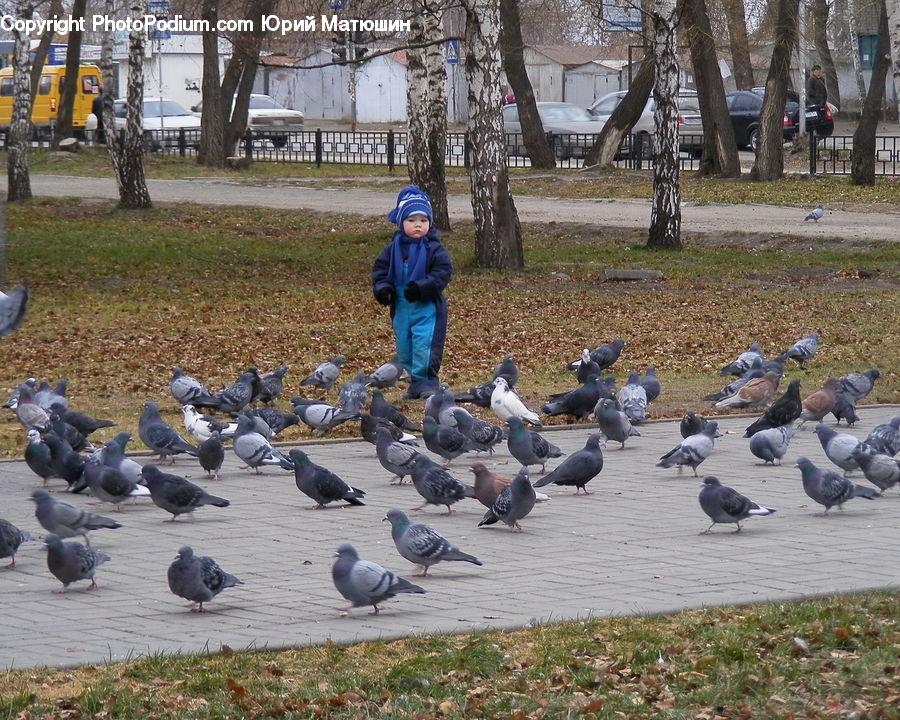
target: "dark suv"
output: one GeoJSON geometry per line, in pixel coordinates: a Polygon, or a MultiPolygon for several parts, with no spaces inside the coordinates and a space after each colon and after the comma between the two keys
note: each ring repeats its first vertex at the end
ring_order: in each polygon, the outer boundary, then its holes
{"type": "MultiPolygon", "coordinates": [[[[755,151],[757,145],[760,115],[763,103],[764,88],[759,88],[752,91],[739,91],[727,94],[726,100],[733,127],[737,145],[742,147],[746,146],[755,151]]],[[[822,138],[833,134],[834,124],[830,108],[827,104],[822,107],[808,106],[806,110],[806,130],[822,138]]],[[[789,91],[783,116],[783,132],[785,141],[790,140],[799,132],[799,106],[797,94],[789,91]]]]}

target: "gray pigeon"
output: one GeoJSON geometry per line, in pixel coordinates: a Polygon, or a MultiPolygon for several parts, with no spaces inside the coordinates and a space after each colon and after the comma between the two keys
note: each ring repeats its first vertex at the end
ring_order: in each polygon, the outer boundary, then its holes
{"type": "Polygon", "coordinates": [[[515,362],[513,353],[505,354],[503,361],[494,369],[492,380],[501,377],[505,378],[509,387],[514,388],[519,378],[519,369],[515,362]]]}
{"type": "Polygon", "coordinates": [[[219,432],[221,437],[229,438],[233,436],[237,428],[237,422],[226,423],[199,412],[193,404],[187,404],[182,407],[183,423],[188,434],[197,444],[209,439],[213,431],[219,432]]]}
{"type": "Polygon", "coordinates": [[[172,367],[172,375],[169,388],[174,399],[181,405],[191,404],[198,406],[207,407],[211,403],[217,406],[217,402],[213,400],[210,394],[202,384],[194,378],[185,374],[181,367],[172,367]]]}
{"type": "Polygon", "coordinates": [[[288,370],[287,366],[283,364],[279,364],[273,371],[263,374],[260,378],[260,390],[254,402],[271,403],[280,396],[283,389],[284,378],[288,370]]]}
{"type": "Polygon", "coordinates": [[[755,365],[761,367],[763,356],[759,343],[755,342],[749,346],[747,351],[743,352],[733,361],[722,368],[718,374],[721,376],[734,375],[739,377],[755,365]]]}
{"type": "Polygon", "coordinates": [[[592,376],[599,377],[602,372],[598,363],[592,360],[590,356],[590,351],[586,348],[582,348],[581,362],[578,366],[576,372],[576,377],[577,381],[583,384],[592,376]]]}
{"type": "Polygon", "coordinates": [[[327,391],[332,387],[337,380],[340,374],[340,367],[347,359],[342,355],[338,355],[331,360],[320,363],[310,375],[300,382],[300,386],[312,386],[327,391]]]}
{"type": "Polygon", "coordinates": [[[651,366],[646,368],[644,376],[639,378],[639,383],[644,389],[646,394],[647,402],[652,402],[661,394],[661,385],[656,375],[655,367],[651,366]]]}
{"type": "Polygon", "coordinates": [[[273,407],[261,407],[252,411],[252,415],[262,419],[269,428],[273,436],[278,436],[287,428],[296,425],[300,422],[299,416],[294,413],[290,413],[282,412],[273,407]]]}
{"type": "Polygon", "coordinates": [[[246,469],[253,468],[257,474],[261,474],[260,467],[264,465],[276,465],[287,471],[293,471],[293,465],[290,460],[270,444],[266,438],[252,429],[252,418],[242,414],[238,419],[238,427],[233,440],[232,448],[234,452],[245,464],[246,469]]]}
{"type": "Polygon", "coordinates": [[[693,411],[688,409],[684,413],[680,423],[680,435],[684,438],[699,432],[704,428],[708,421],[704,416],[698,415],[693,411]]]}
{"type": "Polygon", "coordinates": [[[839,393],[831,412],[839,425],[842,420],[846,421],[848,426],[851,426],[860,420],[856,412],[855,402],[852,397],[839,393]]]}
{"type": "Polygon", "coordinates": [[[27,384],[23,383],[18,386],[19,396],[15,410],[16,417],[25,430],[35,428],[41,431],[45,431],[49,428],[50,420],[49,414],[35,402],[34,391],[27,384]]]}
{"type": "Polygon", "coordinates": [[[388,431],[391,436],[392,440],[406,444],[413,445],[417,445],[415,436],[404,432],[384,418],[372,416],[371,414],[363,412],[359,414],[360,422],[360,434],[362,438],[371,443],[376,445],[376,431],[378,427],[382,427],[388,431]]]}
{"type": "Polygon", "coordinates": [[[438,424],[431,416],[424,416],[423,421],[423,438],[427,449],[445,459],[448,466],[453,459],[467,452],[472,449],[470,440],[456,428],[438,424]]]}
{"type": "Polygon", "coordinates": [[[117,469],[103,464],[99,454],[90,458],[85,466],[84,475],[92,494],[101,501],[110,503],[115,506],[116,511],[120,511],[122,503],[130,498],[150,494],[147,488],[132,481],[117,469]]]}
{"type": "Polygon", "coordinates": [[[176,595],[190,601],[192,611],[203,613],[203,603],[212,600],[224,589],[243,584],[239,579],[222,570],[215,560],[207,556],[196,556],[190,546],[184,546],[178,550],[178,555],[168,569],[167,577],[170,590],[176,595]]]}
{"type": "Polygon", "coordinates": [[[852,452],[853,457],[859,465],[866,479],[880,489],[882,493],[900,481],[900,462],[892,457],[882,453],[871,454],[861,447],[857,447],[852,452]]]}
{"type": "Polygon", "coordinates": [[[733,523],[737,525],[736,533],[741,531],[740,522],[750,516],[765,516],[773,514],[776,510],[758,505],[728,486],[722,485],[718,479],[712,476],[708,476],[703,479],[702,489],[699,495],[699,501],[702,509],[710,518],[712,522],[708,528],[700,534],[709,534],[713,526],[718,523],[733,523]]]}
{"type": "Polygon", "coordinates": [[[880,377],[880,373],[877,369],[873,368],[862,373],[856,372],[849,373],[841,377],[838,382],[838,395],[848,397],[855,403],[864,398],[870,393],[874,386],[875,381],[880,377]]]}
{"type": "Polygon", "coordinates": [[[422,567],[423,571],[419,575],[425,577],[429,567],[441,561],[466,561],[480,566],[484,564],[475,557],[462,551],[430,527],[419,523],[411,523],[406,515],[401,510],[393,509],[387,512],[384,520],[390,522],[392,538],[400,555],[411,562],[422,567]]]}
{"type": "Polygon", "coordinates": [[[816,354],[819,343],[818,333],[814,332],[808,336],[797,341],[791,347],[776,358],[782,361],[793,358],[802,366],[806,361],[810,359],[816,354]]]}
{"type": "Polygon", "coordinates": [[[447,515],[452,514],[451,505],[467,497],[474,497],[474,488],[465,485],[443,468],[432,461],[426,455],[418,454],[413,460],[411,475],[413,484],[417,492],[424,498],[424,502],[412,510],[419,511],[429,504],[445,505],[448,511],[447,515]]]}
{"type": "Polygon", "coordinates": [[[750,368],[741,375],[723,387],[720,391],[704,396],[703,401],[709,401],[716,402],[732,396],[742,387],[750,381],[763,376],[765,371],[763,369],[761,360],[757,359],[756,365],[750,368]]]}
{"type": "Polygon", "coordinates": [[[15,555],[20,545],[32,539],[30,534],[19,529],[7,520],[0,519],[0,558],[10,557],[12,561],[6,567],[10,569],[16,567],[15,555]]]}
{"type": "Polygon", "coordinates": [[[818,222],[824,215],[824,208],[822,204],[817,204],[807,215],[804,219],[804,222],[811,220],[818,222]]]}
{"type": "Polygon", "coordinates": [[[421,456],[419,452],[409,445],[394,441],[387,430],[379,427],[376,431],[376,452],[378,460],[385,469],[397,476],[398,481],[402,483],[404,476],[412,474],[416,458],[421,456]]]}
{"type": "Polygon", "coordinates": [[[7,293],[0,292],[0,336],[4,336],[12,332],[18,328],[23,320],[26,311],[28,299],[28,290],[26,286],[20,284],[15,286],[7,293]]]}
{"type": "Polygon", "coordinates": [[[457,414],[464,413],[472,417],[470,413],[463,408],[456,405],[455,397],[452,391],[442,383],[441,388],[442,399],[436,419],[441,426],[455,428],[457,424],[457,414]]]}
{"type": "Polygon", "coordinates": [[[86,437],[99,429],[110,427],[114,427],[116,424],[108,420],[97,419],[83,413],[67,409],[58,403],[54,403],[51,407],[51,411],[56,412],[64,422],[72,426],[79,432],[86,437]]]}
{"type": "Polygon", "coordinates": [[[788,425],[762,430],[751,436],[749,443],[750,452],[756,457],[762,459],[765,463],[780,464],[782,459],[786,452],[790,441],[799,430],[788,425]]]}
{"type": "Polygon", "coordinates": [[[365,380],[365,375],[363,371],[358,371],[355,377],[351,380],[342,384],[339,391],[339,405],[344,412],[351,415],[356,415],[363,409],[368,399],[368,395],[365,380]]]}
{"type": "Polygon", "coordinates": [[[900,416],[895,416],[888,423],[876,425],[865,439],[864,443],[877,451],[886,455],[893,456],[900,452],[900,416]]]}
{"type": "Polygon", "coordinates": [[[143,475],[145,483],[150,491],[153,502],[162,509],[172,514],[173,523],[178,515],[192,512],[203,505],[212,505],[218,507],[226,507],[230,505],[230,501],[210,494],[200,487],[179,476],[163,473],[153,463],[143,466],[143,475]]]}
{"type": "Polygon", "coordinates": [[[35,515],[38,521],[44,529],[62,538],[70,538],[79,535],[83,536],[86,543],[90,544],[87,535],[88,531],[105,528],[112,529],[120,528],[121,524],[111,519],[79,508],[69,503],[55,499],[46,491],[42,489],[35,489],[32,494],[31,498],[36,504],[35,515]]]}
{"type": "Polygon", "coordinates": [[[655,466],[667,468],[677,465],[680,473],[683,466],[687,465],[693,469],[694,477],[698,477],[697,468],[712,452],[718,427],[718,423],[714,421],[709,421],[701,432],[686,438],[678,445],[660,458],[660,462],[655,466]]]}
{"type": "Polygon", "coordinates": [[[640,436],[639,432],[633,427],[629,418],[624,412],[616,410],[614,401],[608,398],[603,398],[597,404],[595,411],[599,427],[605,438],[620,443],[620,450],[624,448],[627,437],[640,436]]]}
{"type": "MultiPolygon", "coordinates": [[[[616,339],[606,345],[602,345],[596,348],[590,353],[590,357],[598,366],[601,372],[609,368],[618,360],[625,343],[623,339],[616,339]]],[[[567,365],[567,369],[572,370],[577,370],[581,362],[581,359],[567,365]]]]}
{"type": "Polygon", "coordinates": [[[329,502],[343,501],[353,506],[361,506],[365,504],[359,499],[365,496],[365,492],[351,486],[331,471],[311,461],[305,453],[298,449],[291,449],[289,455],[294,467],[296,487],[318,503],[311,509],[324,509],[329,502]]]}
{"type": "Polygon", "coordinates": [[[83,471],[86,462],[84,456],[74,452],[68,442],[53,432],[46,432],[44,436],[44,441],[50,452],[50,460],[55,476],[66,481],[70,492],[79,492],[87,487],[83,477],[83,471]]]}
{"type": "Polygon", "coordinates": [[[539,407],[540,411],[550,416],[565,415],[572,415],[577,421],[587,418],[594,409],[601,397],[600,378],[596,375],[591,375],[578,387],[554,397],[551,401],[539,407]]]}
{"type": "Polygon", "coordinates": [[[175,454],[184,453],[196,457],[197,451],[195,447],[191,445],[172,428],[162,420],[156,402],[145,402],[142,406],[143,411],[138,424],[138,433],[141,440],[148,448],[160,455],[160,462],[164,462],[171,455],[173,464],[175,454]]]}
{"type": "Polygon", "coordinates": [[[261,380],[256,368],[252,367],[241,373],[234,383],[213,395],[217,408],[225,413],[233,414],[241,412],[250,402],[257,393],[255,388],[259,387],[261,380]]]}
{"type": "Polygon", "coordinates": [[[501,520],[510,527],[512,532],[523,532],[518,521],[527,516],[533,510],[536,500],[536,495],[534,489],[529,481],[527,467],[523,466],[510,484],[503,488],[495,501],[485,514],[478,527],[494,524],[501,520]]]}
{"type": "Polygon", "coordinates": [[[835,505],[842,509],[843,503],[855,497],[862,497],[866,499],[872,499],[878,496],[879,492],[875,489],[857,485],[840,474],[829,469],[821,469],[817,467],[808,459],[804,457],[797,458],[795,467],[800,468],[804,490],[811,499],[825,507],[825,511],[818,516],[825,516],[830,508],[835,505]]]}
{"type": "Polygon", "coordinates": [[[456,429],[468,438],[472,449],[478,452],[487,452],[493,455],[493,447],[503,440],[504,434],[502,428],[470,415],[461,408],[454,408],[457,421],[456,429]]]}
{"type": "Polygon", "coordinates": [[[400,593],[426,593],[424,589],[397,576],[376,563],[360,559],[357,552],[353,546],[345,543],[339,546],[336,553],[337,559],[332,568],[332,579],[337,590],[345,599],[351,602],[351,606],[341,611],[347,612],[352,608],[371,605],[374,609],[372,614],[379,614],[378,603],[391,598],[400,593]]]}
{"type": "Polygon", "coordinates": [[[48,486],[48,479],[57,476],[52,466],[51,454],[49,447],[41,438],[40,434],[37,429],[32,428],[27,431],[26,436],[26,447],[24,457],[29,468],[37,475],[42,478],[44,487],[48,486]]]}
{"type": "Polygon", "coordinates": [[[381,365],[372,373],[365,377],[366,385],[375,388],[384,389],[396,386],[397,381],[410,381],[411,378],[405,368],[399,362],[391,361],[381,365]]]}
{"type": "Polygon", "coordinates": [[[220,437],[220,433],[214,430],[209,438],[203,441],[198,448],[198,460],[202,468],[206,471],[208,476],[216,480],[220,479],[219,474],[225,458],[225,452],[220,437]]]}
{"type": "Polygon", "coordinates": [[[586,489],[586,484],[601,472],[603,465],[603,455],[599,445],[600,433],[594,433],[588,437],[584,448],[573,453],[556,468],[534,484],[534,488],[543,487],[551,483],[562,486],[576,486],[576,495],[581,493],[590,494],[586,489]]]}
{"type": "Polygon", "coordinates": [[[380,390],[376,389],[372,391],[372,396],[370,404],[370,414],[374,416],[383,418],[395,425],[400,429],[409,432],[415,432],[420,429],[418,425],[408,420],[402,412],[393,405],[387,402],[380,390]]]}
{"type": "Polygon", "coordinates": [[[315,430],[320,437],[329,430],[349,420],[355,419],[357,416],[347,413],[340,408],[321,402],[307,400],[296,395],[291,400],[293,407],[293,411],[306,425],[315,430]]]}
{"type": "Polygon", "coordinates": [[[819,423],[814,430],[828,459],[846,472],[850,472],[859,468],[857,461],[853,457],[853,451],[858,447],[868,449],[866,445],[862,443],[854,436],[844,433],[838,433],[823,423],[819,423]]]}
{"type": "Polygon", "coordinates": [[[49,571],[63,584],[63,588],[53,592],[60,593],[65,592],[71,583],[81,580],[92,580],[88,591],[98,587],[94,578],[95,571],[101,565],[111,559],[108,555],[95,551],[89,547],[76,542],[63,542],[58,534],[50,532],[44,538],[47,548],[47,562],[49,571]]]}
{"type": "Polygon", "coordinates": [[[50,413],[54,404],[61,405],[64,409],[68,409],[68,400],[65,396],[68,381],[64,378],[59,380],[56,389],[51,388],[49,384],[46,380],[41,380],[36,389],[34,395],[34,400],[41,408],[50,413]]]}
{"type": "Polygon", "coordinates": [[[646,420],[646,411],[648,400],[646,391],[639,381],[639,373],[632,370],[626,383],[622,387],[619,392],[618,397],[619,404],[623,411],[633,423],[638,423],[646,420]]]}
{"type": "MultiPolygon", "coordinates": [[[[124,455],[123,446],[115,440],[111,440],[104,444],[104,447],[100,449],[99,454],[103,463],[118,470],[130,480],[135,483],[142,483],[142,465],[124,455]]],[[[118,435],[129,435],[126,433],[121,433],[118,435]]]]}
{"type": "Polygon", "coordinates": [[[458,402],[472,403],[479,407],[490,408],[492,394],[495,386],[493,380],[472,387],[467,391],[460,393],[455,393],[455,400],[458,402]]]}
{"type": "MultiPolygon", "coordinates": [[[[2,406],[3,407],[11,410],[15,410],[17,406],[20,393],[19,384],[17,384],[12,391],[7,400],[2,406]]],[[[25,380],[23,384],[34,390],[36,386],[36,378],[32,377],[25,380]]]]}
{"type": "Polygon", "coordinates": [[[507,444],[510,454],[524,466],[533,465],[541,465],[541,473],[545,473],[545,466],[549,459],[561,457],[565,454],[557,447],[549,442],[539,434],[525,428],[521,418],[512,415],[506,421],[509,428],[509,434],[507,444]]]}

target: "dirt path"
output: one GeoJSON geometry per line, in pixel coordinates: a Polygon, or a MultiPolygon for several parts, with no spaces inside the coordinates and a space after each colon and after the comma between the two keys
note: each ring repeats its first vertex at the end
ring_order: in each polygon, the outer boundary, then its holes
{"type": "MultiPolygon", "coordinates": [[[[900,241],[900,213],[863,213],[827,210],[824,218],[819,223],[802,221],[809,208],[752,205],[683,204],[681,225],[685,231],[706,233],[743,232],[863,241],[867,240],[900,241]]],[[[395,192],[357,189],[319,189],[280,185],[247,185],[225,180],[199,178],[176,180],[148,179],[150,195],[156,203],[192,202],[206,204],[265,207],[363,215],[383,215],[395,203],[395,192]]],[[[650,202],[641,200],[540,198],[519,195],[515,199],[521,222],[569,222],[631,228],[645,228],[649,226],[650,202]]],[[[38,175],[31,175],[34,196],[100,198],[114,199],[118,196],[114,179],[38,175]]],[[[468,196],[455,195],[449,198],[451,220],[472,220],[472,211],[468,196]]],[[[4,191],[6,180],[3,176],[0,186],[4,191]]]]}

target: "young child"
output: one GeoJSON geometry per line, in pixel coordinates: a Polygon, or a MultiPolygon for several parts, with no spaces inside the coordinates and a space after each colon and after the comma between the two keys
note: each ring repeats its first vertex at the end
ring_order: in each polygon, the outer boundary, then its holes
{"type": "Polygon", "coordinates": [[[450,280],[452,269],[451,261],[432,226],[433,216],[429,196],[416,185],[410,185],[400,191],[395,209],[388,214],[387,219],[398,226],[391,243],[386,246],[375,260],[372,271],[373,294],[378,302],[391,308],[392,326],[395,334],[396,360],[409,371],[412,381],[404,397],[414,399],[428,396],[439,389],[438,377],[447,327],[447,308],[442,292],[450,280]]]}

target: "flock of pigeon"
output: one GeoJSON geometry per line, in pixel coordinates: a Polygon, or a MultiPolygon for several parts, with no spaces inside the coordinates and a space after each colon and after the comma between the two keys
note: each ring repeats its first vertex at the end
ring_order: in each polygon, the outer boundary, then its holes
{"type": "MultiPolygon", "coordinates": [[[[144,402],[138,425],[140,439],[160,460],[141,465],[124,453],[131,436],[123,431],[97,449],[87,436],[110,423],[69,410],[64,379],[55,387],[31,379],[18,385],[7,404],[27,433],[26,464],[44,483],[32,492],[36,519],[46,531],[47,567],[66,589],[74,581],[89,580],[95,588],[94,572],[110,557],[90,547],[88,532],[122,527],[119,522],[55,498],[45,489],[51,479],[63,479],[73,494],[88,490],[100,501],[116,506],[142,495],[175,519],[206,505],[226,508],[230,502],[159,466],[180,453],[194,457],[210,478],[217,479],[226,454],[225,441],[248,470],[269,466],[293,474],[297,488],[322,509],[332,502],[362,507],[366,494],[296,448],[284,454],[271,442],[283,429],[302,422],[321,435],[343,422],[359,421],[361,436],[372,444],[379,463],[402,484],[407,476],[425,505],[445,506],[452,515],[452,505],[471,497],[487,508],[478,527],[502,522],[518,533],[522,522],[547,496],[535,489],[551,485],[575,487],[575,494],[590,494],[586,486],[603,471],[603,448],[611,440],[621,447],[641,434],[636,427],[646,419],[648,405],[662,392],[652,366],[642,375],[634,371],[618,390],[614,378],[602,374],[619,359],[625,341],[618,339],[589,351],[566,367],[575,372],[578,386],[550,397],[538,410],[545,415],[596,421],[599,431],[547,473],[547,464],[565,454],[538,431],[540,417],[514,391],[520,375],[512,354],[506,356],[488,381],[456,394],[446,385],[425,400],[421,424],[410,419],[386,400],[383,392],[408,378],[399,363],[385,363],[369,376],[361,371],[339,386],[337,404],[294,396],[290,413],[271,406],[282,395],[287,369],[283,364],[264,375],[251,366],[229,386],[214,394],[176,366],[170,382],[170,393],[181,406],[184,429],[195,445],[164,421],[155,402],[144,402]],[[500,442],[522,467],[514,478],[496,474],[480,461],[471,462],[473,485],[461,482],[447,468],[465,453],[492,453],[500,442]],[[491,410],[504,426],[479,419],[461,405],[467,403],[491,410]],[[532,484],[528,470],[539,466],[542,477],[532,484]],[[81,535],[85,544],[65,541],[81,535]]],[[[719,372],[733,379],[722,390],[704,398],[722,408],[766,408],[747,428],[750,453],[768,463],[780,463],[792,438],[804,423],[812,421],[826,457],[844,474],[797,459],[805,493],[827,511],[855,497],[873,498],[900,481],[900,416],[874,428],[863,443],[822,423],[828,413],[850,424],[856,421],[855,404],[869,393],[880,374],[874,369],[827,380],[820,389],[802,398],[798,380],[791,380],[785,393],[772,403],[787,360],[804,364],[816,355],[819,337],[814,333],[767,362],[757,342],[719,372]],[[845,474],[858,468],[875,487],[854,484],[845,474]]],[[[340,545],[332,570],[334,586],[353,608],[371,605],[377,614],[379,603],[399,593],[421,593],[426,591],[359,555],[350,544],[340,545]]],[[[398,554],[420,567],[423,577],[438,561],[482,562],[431,528],[394,509],[385,514],[398,554]]],[[[169,588],[199,611],[222,590],[242,583],[208,557],[198,556],[186,545],[168,569],[169,588]]],[[[681,441],[659,459],[658,466],[696,469],[713,453],[718,424],[688,409],[681,420],[681,441]]],[[[711,521],[707,534],[717,522],[740,525],[745,518],[773,513],[711,477],[705,477],[699,496],[700,507],[711,521]]],[[[298,384],[327,394],[339,382],[344,356],[320,364],[298,384]]],[[[13,557],[29,534],[0,519],[0,557],[13,557]]]]}

